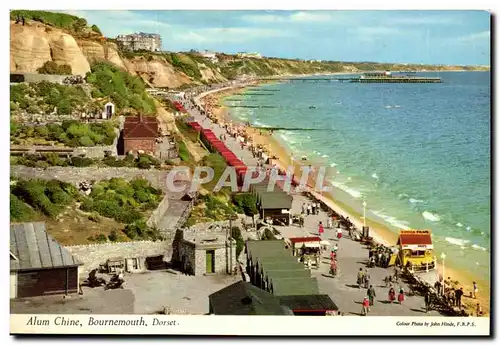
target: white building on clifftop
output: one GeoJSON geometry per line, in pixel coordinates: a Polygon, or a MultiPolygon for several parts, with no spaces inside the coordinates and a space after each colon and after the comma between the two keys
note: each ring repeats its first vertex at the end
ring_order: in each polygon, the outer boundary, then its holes
{"type": "Polygon", "coordinates": [[[135,51],[141,50],[154,51],[161,51],[161,44],[162,44],[160,35],[156,34],[144,33],[141,32],[128,35],[119,35],[116,39],[118,44],[120,48],[124,50],[135,51]]]}

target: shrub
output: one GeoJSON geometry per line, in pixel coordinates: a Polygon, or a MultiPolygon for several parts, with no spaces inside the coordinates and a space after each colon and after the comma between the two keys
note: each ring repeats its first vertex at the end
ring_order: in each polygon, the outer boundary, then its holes
{"type": "Polygon", "coordinates": [[[14,194],[10,194],[10,217],[11,221],[19,221],[17,222],[25,221],[29,221],[33,219],[36,214],[28,205],[21,200],[14,194]]]}
{"type": "Polygon", "coordinates": [[[112,230],[110,234],[108,236],[109,241],[114,242],[116,242],[118,240],[118,236],[115,230],[112,230]]]}
{"type": "Polygon", "coordinates": [[[140,77],[130,75],[128,72],[122,70],[111,64],[103,62],[99,62],[91,66],[91,71],[87,75],[87,81],[91,84],[104,96],[109,96],[119,109],[127,108],[131,108],[137,111],[145,113],[153,113],[156,109],[153,99],[149,96],[145,90],[145,85],[140,77]]]}
{"type": "Polygon", "coordinates": [[[101,30],[100,30],[98,26],[94,24],[94,25],[91,26],[91,30],[96,33],[97,33],[102,36],[101,30]]]}
{"type": "Polygon", "coordinates": [[[261,239],[264,240],[275,240],[277,239],[269,228],[265,228],[265,229],[262,235],[261,239]]]}
{"type": "Polygon", "coordinates": [[[91,158],[81,157],[73,156],[75,157],[71,157],[70,161],[70,165],[76,167],[86,167],[91,166],[94,162],[91,158]]]}
{"type": "Polygon", "coordinates": [[[93,213],[88,216],[88,219],[93,222],[99,223],[101,220],[100,216],[96,213],[93,213]]]}
{"type": "Polygon", "coordinates": [[[233,226],[231,230],[231,236],[236,242],[236,257],[240,257],[239,256],[243,249],[245,245],[245,242],[241,233],[241,231],[239,227],[233,226]]]}
{"type": "Polygon", "coordinates": [[[19,181],[13,191],[14,194],[22,200],[36,209],[39,210],[49,217],[53,218],[58,215],[61,210],[61,205],[57,205],[53,203],[46,193],[46,182],[37,180],[22,180],[24,181],[19,181]]]}
{"type": "Polygon", "coordinates": [[[41,67],[37,69],[37,72],[41,74],[62,75],[71,75],[72,73],[71,66],[63,64],[64,65],[59,65],[56,63],[52,61],[46,61],[41,67]]]}
{"type": "Polygon", "coordinates": [[[238,210],[239,210],[249,216],[252,216],[258,213],[257,207],[256,206],[257,200],[255,195],[251,193],[239,193],[234,195],[233,199],[233,203],[237,206],[238,210]]]}
{"type": "Polygon", "coordinates": [[[141,220],[137,220],[131,224],[129,224],[125,227],[124,232],[130,239],[142,238],[143,237],[147,234],[148,228],[148,227],[144,219],[139,219],[141,220]]]}

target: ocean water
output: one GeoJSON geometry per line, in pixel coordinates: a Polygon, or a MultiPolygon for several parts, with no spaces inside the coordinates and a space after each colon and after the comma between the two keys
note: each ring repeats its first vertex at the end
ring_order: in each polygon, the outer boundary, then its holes
{"type": "Polygon", "coordinates": [[[272,89],[272,95],[246,95],[238,101],[225,100],[226,105],[265,105],[277,108],[230,108],[228,113],[235,118],[259,126],[317,129],[318,130],[276,131],[275,135],[298,160],[303,154],[316,162],[337,169],[330,181],[335,186],[334,197],[361,212],[363,198],[367,203],[367,217],[385,224],[396,233],[401,228],[432,229],[434,243],[438,254],[444,251],[447,255],[446,264],[459,269],[465,269],[481,279],[489,280],[490,240],[490,74],[486,72],[441,72],[419,74],[442,77],[443,84],[361,84],[324,81],[318,82],[296,82],[262,86],[249,92],[272,89]]]}

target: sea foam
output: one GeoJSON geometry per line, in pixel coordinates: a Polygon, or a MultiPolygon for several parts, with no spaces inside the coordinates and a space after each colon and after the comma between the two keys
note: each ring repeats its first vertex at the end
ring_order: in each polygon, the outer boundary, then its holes
{"type": "Polygon", "coordinates": [[[482,247],[476,244],[473,244],[471,247],[478,250],[487,251],[487,248],[482,247]]]}
{"type": "Polygon", "coordinates": [[[376,215],[388,223],[398,228],[405,230],[410,228],[409,223],[405,221],[399,220],[396,218],[385,214],[381,211],[372,211],[372,213],[376,215]]]}
{"type": "Polygon", "coordinates": [[[434,214],[428,211],[424,211],[422,214],[423,217],[427,220],[434,222],[438,222],[442,219],[436,214],[434,214]]]}
{"type": "Polygon", "coordinates": [[[374,173],[370,176],[374,179],[377,179],[378,181],[379,177],[376,173],[374,173]]]}
{"type": "Polygon", "coordinates": [[[362,196],[362,195],[361,191],[348,187],[341,183],[335,182],[331,182],[332,185],[344,191],[349,194],[355,198],[361,198],[362,196]]]}
{"type": "Polygon", "coordinates": [[[446,241],[449,243],[462,247],[466,245],[466,244],[470,242],[471,241],[467,240],[451,237],[446,237],[445,240],[446,241]]]}
{"type": "Polygon", "coordinates": [[[424,200],[417,199],[411,198],[410,197],[408,201],[412,204],[424,203],[424,200]]]}

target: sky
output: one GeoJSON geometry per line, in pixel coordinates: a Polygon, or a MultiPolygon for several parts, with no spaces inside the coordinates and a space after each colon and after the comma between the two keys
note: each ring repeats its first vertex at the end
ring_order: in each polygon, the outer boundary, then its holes
{"type": "Polygon", "coordinates": [[[490,65],[490,13],[485,11],[390,11],[386,10],[372,11],[217,11],[172,11],[78,10],[64,12],[84,17],[91,24],[96,24],[106,37],[115,37],[120,34],[130,34],[136,32],[157,33],[161,35],[163,50],[170,51],[207,50],[227,53],[248,52],[259,52],[264,56],[342,61],[365,61],[403,63],[466,65],[490,65]]]}

